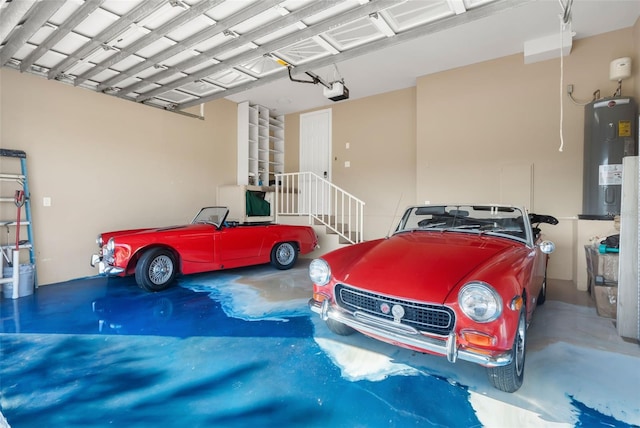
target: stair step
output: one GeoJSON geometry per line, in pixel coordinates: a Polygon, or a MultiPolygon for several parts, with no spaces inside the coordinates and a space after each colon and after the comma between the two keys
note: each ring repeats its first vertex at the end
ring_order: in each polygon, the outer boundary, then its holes
{"type": "Polygon", "coordinates": [[[346,226],[345,224],[344,227],[341,223],[336,225],[330,225],[333,229],[332,230],[329,226],[326,226],[327,230],[327,233],[332,234],[336,234],[339,232],[344,234],[349,234],[349,230],[346,226]],[[338,232],[334,231],[335,228],[338,232]]]}

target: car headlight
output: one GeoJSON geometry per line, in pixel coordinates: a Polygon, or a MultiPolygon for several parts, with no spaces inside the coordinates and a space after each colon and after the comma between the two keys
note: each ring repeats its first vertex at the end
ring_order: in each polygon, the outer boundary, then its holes
{"type": "Polygon", "coordinates": [[[500,297],[496,291],[489,285],[481,282],[472,282],[465,285],[460,291],[458,295],[458,302],[460,307],[464,314],[474,321],[481,323],[485,323],[493,321],[501,315],[502,311],[502,302],[500,297]]]}
{"type": "Polygon", "coordinates": [[[113,262],[113,258],[115,250],[115,241],[113,237],[108,240],[104,250],[103,251],[103,256],[107,262],[113,262]]]}
{"type": "Polygon", "coordinates": [[[99,234],[96,239],[96,243],[98,246],[98,247],[102,248],[104,244],[102,236],[102,234],[99,234]]]}
{"type": "Polygon", "coordinates": [[[325,285],[329,282],[331,274],[330,268],[326,261],[322,259],[313,259],[309,266],[309,275],[312,282],[316,284],[321,286],[325,285]]]}
{"type": "Polygon", "coordinates": [[[539,244],[539,245],[541,252],[545,254],[550,254],[554,252],[555,250],[555,245],[553,242],[549,241],[544,241],[539,244]]]}

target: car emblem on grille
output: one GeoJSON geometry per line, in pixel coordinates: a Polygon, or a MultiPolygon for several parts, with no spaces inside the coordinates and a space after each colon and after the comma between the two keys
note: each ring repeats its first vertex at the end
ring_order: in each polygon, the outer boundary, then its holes
{"type": "Polygon", "coordinates": [[[405,313],[405,312],[404,308],[400,305],[397,304],[393,306],[391,310],[394,317],[394,322],[395,322],[399,323],[402,318],[404,317],[405,313]]]}
{"type": "Polygon", "coordinates": [[[388,303],[384,302],[380,304],[380,309],[383,314],[389,314],[391,310],[391,308],[388,303]]]}

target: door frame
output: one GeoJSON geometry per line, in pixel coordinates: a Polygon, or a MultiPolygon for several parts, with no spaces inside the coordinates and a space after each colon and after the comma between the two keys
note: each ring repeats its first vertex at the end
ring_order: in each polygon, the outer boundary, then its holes
{"type": "Polygon", "coordinates": [[[313,112],[300,114],[300,124],[299,147],[299,158],[300,172],[313,172],[323,178],[323,171],[303,171],[303,165],[311,164],[314,162],[306,162],[305,156],[309,156],[309,153],[304,151],[304,143],[303,139],[305,119],[317,117],[325,115],[327,116],[326,124],[328,132],[327,133],[327,160],[327,175],[326,179],[331,181],[332,173],[331,168],[332,164],[331,160],[332,154],[332,111],[331,107],[326,109],[318,110],[313,112]]]}
{"type": "MultiPolygon", "coordinates": [[[[332,171],[332,109],[328,108],[300,115],[299,138],[299,158],[300,172],[311,172],[331,183],[332,171]],[[306,126],[307,124],[314,129],[323,128],[326,138],[319,141],[325,145],[310,151],[305,141],[309,131],[306,126]],[[316,157],[319,153],[325,153],[326,157],[323,162],[319,162],[316,157]]],[[[316,189],[324,196],[319,199],[313,195],[308,195],[308,199],[303,196],[305,184],[301,182],[299,205],[300,212],[309,211],[309,214],[320,215],[328,215],[331,211],[330,185],[325,185],[316,189]]],[[[318,143],[317,139],[312,141],[318,143]]]]}

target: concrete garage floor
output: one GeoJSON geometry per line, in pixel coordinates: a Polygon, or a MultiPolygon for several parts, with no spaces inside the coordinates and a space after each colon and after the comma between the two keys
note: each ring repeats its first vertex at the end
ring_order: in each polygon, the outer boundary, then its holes
{"type": "Polygon", "coordinates": [[[13,427],[150,427],[243,427],[300,426],[371,427],[421,426],[500,427],[640,426],[640,346],[618,338],[612,320],[598,316],[588,293],[578,291],[568,282],[550,280],[547,303],[538,309],[529,330],[525,383],[516,394],[503,393],[490,387],[483,368],[463,361],[451,364],[441,357],[425,355],[383,344],[358,334],[347,337],[334,336],[306,306],[311,290],[306,261],[301,259],[294,270],[283,272],[264,266],[183,277],[173,289],[153,294],[139,290],[132,278],[88,278],[39,288],[33,296],[0,300],[0,387],[0,407],[6,423],[13,427]]]}

